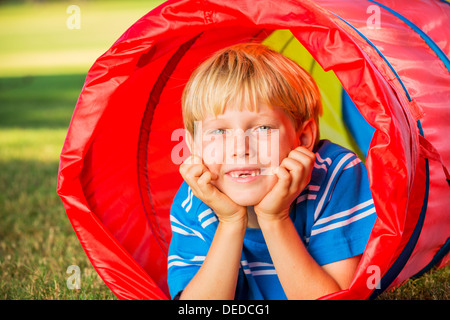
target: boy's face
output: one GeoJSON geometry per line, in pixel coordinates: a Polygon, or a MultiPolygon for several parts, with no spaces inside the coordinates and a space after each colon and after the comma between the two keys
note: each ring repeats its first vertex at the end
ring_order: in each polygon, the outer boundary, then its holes
{"type": "Polygon", "coordinates": [[[277,182],[277,178],[273,171],[289,153],[292,150],[300,145],[299,136],[295,129],[292,121],[281,109],[276,107],[272,108],[264,104],[258,104],[258,111],[238,110],[226,108],[223,114],[216,116],[209,116],[201,122],[196,123],[196,128],[194,136],[194,149],[195,154],[202,157],[204,163],[212,173],[216,174],[218,178],[212,182],[219,190],[227,195],[236,203],[242,206],[250,206],[258,204],[277,182]]]}

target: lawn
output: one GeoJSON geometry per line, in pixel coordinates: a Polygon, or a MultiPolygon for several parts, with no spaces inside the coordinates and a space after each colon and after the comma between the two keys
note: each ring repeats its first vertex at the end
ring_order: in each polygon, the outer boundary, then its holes
{"type": "Polygon", "coordinates": [[[71,2],[29,3],[23,4],[11,1],[0,6],[0,91],[0,299],[115,299],[115,297],[99,277],[86,256],[68,220],[61,202],[56,193],[56,186],[59,157],[73,110],[90,66],[132,23],[162,1],[101,1],[79,2],[81,22],[80,29],[69,29],[65,23],[70,16],[66,11],[71,2]],[[69,290],[66,283],[70,275],[65,272],[70,265],[78,265],[81,273],[81,290],[69,290]]]}
{"type": "Polygon", "coordinates": [[[59,156],[79,89],[83,82],[83,75],[60,75],[56,76],[35,76],[7,78],[0,78],[0,219],[0,299],[110,299],[114,297],[98,276],[85,255],[65,214],[61,201],[56,193],[56,184],[59,156]],[[68,276],[65,271],[69,265],[78,265],[82,271],[83,290],[68,290],[65,281],[68,276]]]}
{"type": "MultiPolygon", "coordinates": [[[[161,1],[84,1],[79,4],[81,15],[80,29],[70,29],[66,26],[68,2],[33,3],[19,4],[0,4],[0,299],[115,299],[89,262],[67,218],[61,201],[56,193],[56,186],[59,156],[75,105],[89,67],[132,23],[161,1]],[[68,290],[66,282],[69,276],[66,272],[70,265],[79,265],[81,273],[81,290],[68,290]]],[[[410,281],[394,291],[384,293],[379,299],[449,299],[450,289],[450,267],[429,272],[419,279],[410,281]]]]}

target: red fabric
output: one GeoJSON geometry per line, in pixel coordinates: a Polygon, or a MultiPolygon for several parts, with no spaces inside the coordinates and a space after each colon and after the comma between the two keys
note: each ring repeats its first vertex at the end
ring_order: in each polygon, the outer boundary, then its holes
{"type": "MultiPolygon", "coordinates": [[[[450,189],[446,184],[442,166],[450,164],[450,148],[445,138],[450,134],[450,128],[444,119],[450,119],[450,74],[420,37],[397,18],[385,13],[381,16],[381,25],[390,26],[379,33],[367,28],[367,3],[350,1],[326,1],[308,2],[271,0],[258,3],[252,0],[230,1],[213,0],[207,1],[183,0],[166,2],[137,21],[91,68],[76,106],[61,157],[57,192],[63,201],[69,219],[85,251],[98,273],[113,292],[121,299],[165,299],[169,296],[166,282],[167,247],[171,237],[169,214],[171,202],[181,182],[177,164],[172,162],[170,154],[179,141],[172,141],[172,131],[182,127],[180,99],[183,87],[194,68],[216,50],[234,43],[246,41],[261,41],[275,29],[289,29],[310,52],[325,70],[333,70],[366,120],[376,129],[366,161],[378,218],[354,280],[349,289],[326,297],[336,299],[367,299],[373,290],[366,285],[372,275],[370,267],[377,266],[383,275],[394,263],[412,234],[423,205],[426,191],[425,158],[424,146],[433,146],[428,156],[440,157],[442,163],[431,160],[428,210],[421,236],[409,261],[395,283],[401,282],[423,268],[450,235],[450,222],[446,211],[450,201],[450,189]],[[358,29],[377,46],[400,76],[414,102],[409,102],[402,87],[387,64],[367,41],[339,18],[339,16],[358,29]],[[423,126],[426,142],[419,144],[418,117],[423,126]]],[[[384,1],[386,5],[403,12],[420,27],[424,29],[448,55],[450,37],[443,21],[448,21],[449,7],[435,1],[402,2],[384,1]],[[433,22],[423,17],[426,9],[433,22]]]]}

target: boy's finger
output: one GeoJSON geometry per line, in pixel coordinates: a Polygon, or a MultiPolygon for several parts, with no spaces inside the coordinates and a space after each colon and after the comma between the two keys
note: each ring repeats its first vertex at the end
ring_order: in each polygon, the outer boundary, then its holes
{"type": "Polygon", "coordinates": [[[310,180],[310,176],[315,162],[315,154],[302,146],[291,151],[288,157],[284,159],[282,163],[289,171],[292,176],[292,182],[290,188],[291,193],[302,191],[299,189],[303,189],[310,180]]]}
{"type": "Polygon", "coordinates": [[[199,178],[205,171],[208,171],[204,165],[200,165],[196,164],[197,165],[188,165],[183,168],[180,168],[180,172],[182,176],[186,181],[189,184],[193,182],[199,178]]]}
{"type": "Polygon", "coordinates": [[[191,156],[193,164],[202,164],[203,162],[202,158],[196,155],[193,155],[191,156]]]}
{"type": "Polygon", "coordinates": [[[290,187],[294,187],[297,186],[303,175],[305,170],[302,163],[292,158],[285,158],[282,163],[283,165],[291,176],[291,180],[290,187]]]}
{"type": "Polygon", "coordinates": [[[183,162],[182,165],[188,165],[197,164],[201,164],[203,159],[193,154],[192,154],[186,158],[183,162]]]}
{"type": "Polygon", "coordinates": [[[316,155],[315,153],[310,151],[304,147],[298,147],[291,151],[292,152],[288,155],[299,161],[301,161],[304,159],[310,161],[314,163],[316,160],[316,155]]]}
{"type": "Polygon", "coordinates": [[[210,183],[212,177],[210,172],[208,171],[204,171],[206,172],[203,172],[199,178],[198,177],[197,183],[200,189],[205,189],[206,192],[205,186],[210,183]]]}
{"type": "Polygon", "coordinates": [[[181,166],[189,165],[202,164],[203,164],[203,161],[201,157],[194,155],[196,154],[191,154],[182,162],[181,166]]]}
{"type": "Polygon", "coordinates": [[[316,157],[315,153],[314,153],[303,147],[298,147],[290,152],[289,157],[295,159],[295,160],[304,162],[303,160],[311,161],[314,162],[316,157]]]}
{"type": "Polygon", "coordinates": [[[314,165],[315,161],[315,154],[306,149],[302,148],[305,150],[300,150],[294,149],[296,150],[291,151],[288,158],[293,159],[307,171],[310,171],[314,165]]]}
{"type": "Polygon", "coordinates": [[[216,202],[220,200],[218,198],[217,200],[218,194],[214,192],[216,191],[216,187],[211,184],[212,175],[210,171],[205,171],[200,177],[197,181],[197,186],[199,190],[202,194],[205,200],[210,201],[211,206],[212,205],[216,202]]]}
{"type": "Polygon", "coordinates": [[[290,157],[283,159],[283,160],[280,166],[284,167],[286,170],[291,171],[298,169],[298,167],[302,165],[302,162],[298,161],[298,160],[291,157],[290,157]]]}
{"type": "Polygon", "coordinates": [[[272,190],[272,191],[277,192],[281,192],[279,193],[284,194],[288,191],[291,181],[291,176],[288,171],[285,167],[280,165],[279,167],[275,169],[275,174],[276,174],[278,178],[278,182],[277,182],[272,190]]]}

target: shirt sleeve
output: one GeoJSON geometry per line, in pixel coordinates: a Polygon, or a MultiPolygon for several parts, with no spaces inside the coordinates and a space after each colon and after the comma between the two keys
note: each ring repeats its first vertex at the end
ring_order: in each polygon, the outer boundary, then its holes
{"type": "Polygon", "coordinates": [[[186,183],[183,183],[172,204],[170,218],[172,237],[169,248],[168,265],[168,284],[171,297],[174,298],[178,293],[184,289],[200,268],[209,250],[217,225],[217,218],[212,210],[192,194],[191,190],[186,183]]]}
{"type": "Polygon", "coordinates": [[[308,250],[315,260],[322,265],[346,259],[363,253],[376,218],[375,208],[370,189],[366,168],[359,158],[353,153],[344,153],[334,160],[327,173],[327,178],[321,187],[322,191],[318,198],[314,210],[314,221],[309,238],[308,250]]]}

